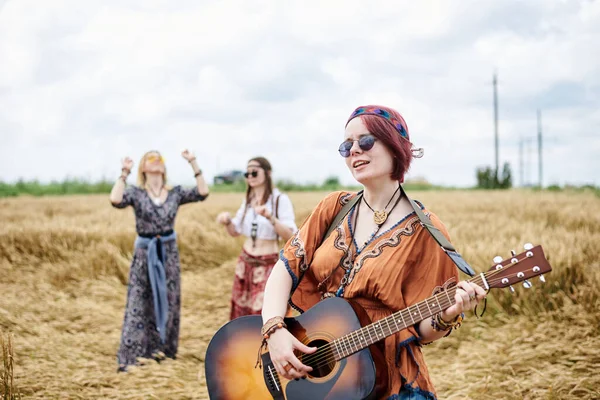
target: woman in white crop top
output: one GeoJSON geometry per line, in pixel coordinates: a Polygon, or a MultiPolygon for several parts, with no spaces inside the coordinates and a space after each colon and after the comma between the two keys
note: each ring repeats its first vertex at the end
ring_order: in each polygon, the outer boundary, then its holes
{"type": "Polygon", "coordinates": [[[225,226],[227,232],[232,236],[245,235],[246,239],[237,263],[232,294],[230,320],[245,315],[261,315],[264,287],[273,267],[279,258],[279,250],[278,239],[288,240],[297,229],[293,207],[289,197],[273,187],[271,175],[272,168],[268,160],[262,157],[255,157],[249,161],[245,175],[247,182],[246,197],[233,219],[228,212],[222,212],[217,217],[217,222],[225,226]]]}

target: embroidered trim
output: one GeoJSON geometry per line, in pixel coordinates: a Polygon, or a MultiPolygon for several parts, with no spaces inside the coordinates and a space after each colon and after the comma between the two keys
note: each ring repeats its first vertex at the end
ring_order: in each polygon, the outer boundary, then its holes
{"type": "Polygon", "coordinates": [[[292,279],[293,283],[292,288],[292,292],[296,289],[299,283],[299,279],[291,269],[289,265],[289,262],[287,258],[283,255],[284,251],[282,250],[281,249],[279,258],[283,261],[286,268],[292,279]]]}
{"type": "Polygon", "coordinates": [[[430,400],[438,400],[433,393],[428,391],[423,390],[417,387],[413,387],[409,385],[404,385],[400,390],[400,394],[394,394],[387,398],[387,400],[401,400],[406,399],[405,393],[408,392],[412,396],[407,398],[413,399],[412,395],[422,396],[423,399],[430,400]]]}
{"type": "Polygon", "coordinates": [[[455,277],[452,277],[446,281],[443,285],[439,286],[439,285],[434,288],[432,292],[432,296],[447,290],[452,287],[456,285],[456,281],[455,277]]]}
{"type": "Polygon", "coordinates": [[[340,205],[344,206],[345,205],[357,194],[355,193],[348,193],[346,194],[341,196],[339,200],[340,205]]]}
{"type": "Polygon", "coordinates": [[[348,277],[348,285],[352,282],[356,274],[361,270],[364,263],[367,259],[379,256],[385,247],[397,247],[402,241],[402,237],[404,236],[408,237],[413,235],[417,231],[416,227],[420,226],[420,220],[416,217],[411,218],[405,227],[397,230],[392,234],[390,238],[383,240],[376,244],[374,248],[367,252],[361,255],[359,253],[359,257],[351,271],[348,277]]]}
{"type": "MultiPolygon", "coordinates": [[[[375,236],[368,241],[358,253],[358,255],[371,243],[381,237],[385,235],[394,229],[407,219],[414,215],[416,215],[415,212],[411,212],[391,227],[385,231],[375,236]]],[[[352,221],[352,215],[355,209],[352,209],[349,214],[350,214],[348,218],[348,223],[350,228],[350,232],[352,232],[353,228],[351,221],[352,221]]],[[[422,210],[424,210],[424,206],[420,201],[414,200],[419,205],[422,210]]],[[[356,240],[353,241],[355,248],[359,248],[358,247],[356,240]]],[[[431,213],[424,213],[429,217],[431,213]]]]}
{"type": "Polygon", "coordinates": [[[298,260],[298,268],[301,274],[305,272],[310,266],[306,263],[306,254],[305,247],[304,243],[300,237],[299,232],[301,231],[297,231],[294,235],[290,243],[290,247],[296,247],[296,250],[294,251],[294,255],[298,260]]]}
{"type": "MultiPolygon", "coordinates": [[[[418,346],[418,337],[412,336],[407,339],[401,342],[397,345],[396,352],[395,363],[398,368],[399,366],[400,356],[400,352],[402,348],[406,348],[412,360],[417,366],[417,372],[414,378],[411,382],[407,382],[404,386],[406,387],[407,385],[411,386],[416,381],[420,374],[420,366],[415,357],[411,347],[410,348],[410,343],[416,342],[418,346]]],[[[405,382],[407,379],[403,377],[405,382]]]]}
{"type": "Polygon", "coordinates": [[[339,250],[343,251],[344,253],[341,258],[339,264],[345,271],[349,271],[352,266],[353,252],[351,248],[346,243],[346,233],[343,224],[338,226],[336,230],[338,235],[334,242],[334,247],[339,250]]]}

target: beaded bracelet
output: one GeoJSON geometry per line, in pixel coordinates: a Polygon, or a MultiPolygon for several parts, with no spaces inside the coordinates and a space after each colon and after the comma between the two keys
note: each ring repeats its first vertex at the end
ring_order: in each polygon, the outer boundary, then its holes
{"type": "Polygon", "coordinates": [[[194,177],[197,177],[201,175],[202,173],[201,169],[200,171],[199,169],[194,175],[194,177]]]}
{"type": "Polygon", "coordinates": [[[261,329],[261,334],[265,340],[269,338],[277,329],[288,328],[284,321],[283,317],[277,316],[270,319],[265,323],[261,329]]]}
{"type": "Polygon", "coordinates": [[[126,172],[126,175],[129,175],[131,172],[131,170],[124,167],[120,170],[123,172],[126,172]]]}
{"type": "Polygon", "coordinates": [[[441,316],[441,312],[432,317],[431,324],[432,328],[436,331],[441,331],[439,332],[448,331],[460,327],[464,318],[464,313],[459,314],[455,319],[449,322],[444,321],[441,316]]]}

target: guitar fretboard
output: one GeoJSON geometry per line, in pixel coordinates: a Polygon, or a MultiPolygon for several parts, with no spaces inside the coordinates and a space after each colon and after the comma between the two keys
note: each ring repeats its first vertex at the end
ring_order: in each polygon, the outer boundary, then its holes
{"type": "MultiPolygon", "coordinates": [[[[436,314],[455,304],[454,298],[456,291],[456,287],[452,287],[418,303],[404,309],[396,312],[391,315],[335,340],[330,343],[335,359],[338,361],[355,353],[389,336],[436,314]]],[[[483,282],[482,276],[477,276],[469,281],[482,286],[483,282]]]]}

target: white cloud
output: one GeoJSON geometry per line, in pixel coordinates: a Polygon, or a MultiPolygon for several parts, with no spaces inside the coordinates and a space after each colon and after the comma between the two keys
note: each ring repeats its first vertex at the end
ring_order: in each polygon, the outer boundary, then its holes
{"type": "MultiPolygon", "coordinates": [[[[192,183],[188,165],[178,156],[184,146],[195,150],[208,177],[228,168],[243,168],[248,158],[260,154],[271,159],[277,177],[315,183],[336,174],[349,183],[351,178],[336,150],[348,115],[356,105],[375,103],[392,106],[405,115],[415,144],[426,148],[426,157],[414,163],[410,175],[449,185],[473,185],[476,167],[494,163],[491,71],[499,71],[501,162],[510,161],[518,183],[518,144],[521,137],[534,144],[536,130],[535,111],[543,106],[545,183],[599,183],[598,174],[600,83],[600,57],[593,50],[600,39],[600,4],[594,1],[532,2],[428,1],[325,2],[231,1],[214,2],[122,1],[83,2],[72,0],[47,2],[20,0],[0,3],[0,180],[33,179],[61,179],[66,176],[111,177],[119,172],[119,159],[127,154],[137,159],[148,149],[156,148],[165,153],[172,180],[192,183]]],[[[533,183],[537,178],[537,157],[528,157],[533,183]]]]}

